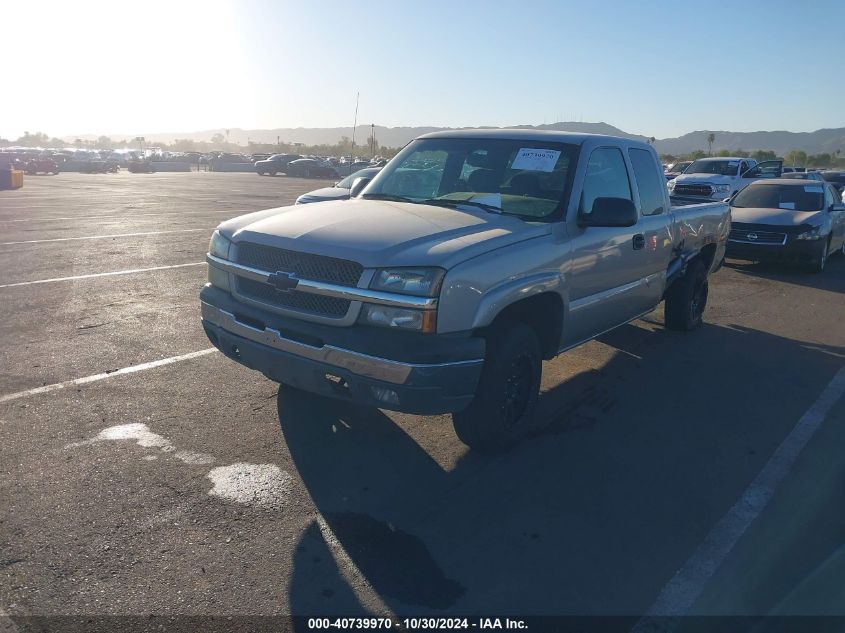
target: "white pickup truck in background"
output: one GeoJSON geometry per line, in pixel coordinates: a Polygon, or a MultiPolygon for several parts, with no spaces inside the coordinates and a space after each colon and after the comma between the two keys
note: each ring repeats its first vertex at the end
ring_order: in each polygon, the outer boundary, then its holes
{"type": "Polygon", "coordinates": [[[762,178],[779,178],[783,171],[783,160],[764,161],[759,163],[754,159],[738,157],[719,157],[717,158],[702,158],[694,161],[678,176],[667,183],[670,193],[674,196],[683,197],[695,201],[723,200],[729,198],[752,182],[762,178]]]}

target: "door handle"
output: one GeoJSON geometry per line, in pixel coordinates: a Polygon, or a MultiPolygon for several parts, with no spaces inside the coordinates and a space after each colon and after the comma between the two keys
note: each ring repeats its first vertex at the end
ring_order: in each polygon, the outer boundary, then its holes
{"type": "Polygon", "coordinates": [[[643,234],[635,234],[633,237],[633,249],[638,250],[643,249],[645,245],[645,238],[643,234]]]}

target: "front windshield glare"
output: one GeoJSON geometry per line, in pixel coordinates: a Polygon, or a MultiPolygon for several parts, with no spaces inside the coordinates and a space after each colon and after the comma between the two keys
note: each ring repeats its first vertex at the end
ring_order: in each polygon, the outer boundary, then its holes
{"type": "Polygon", "coordinates": [[[688,168],[684,170],[684,174],[713,174],[718,175],[733,176],[737,175],[739,165],[739,161],[735,160],[727,160],[723,161],[713,160],[695,160],[688,168]]]}
{"type": "Polygon", "coordinates": [[[570,167],[574,168],[577,145],[521,140],[479,138],[475,139],[422,139],[413,142],[382,170],[364,192],[363,198],[390,198],[446,206],[463,204],[534,220],[550,218],[561,206],[571,177],[570,167]]]}
{"type": "Polygon", "coordinates": [[[752,185],[744,189],[735,197],[731,206],[739,208],[754,208],[777,209],[800,211],[821,211],[824,206],[824,192],[821,184],[804,185],[798,186],[761,184],[759,185],[752,185]]]}

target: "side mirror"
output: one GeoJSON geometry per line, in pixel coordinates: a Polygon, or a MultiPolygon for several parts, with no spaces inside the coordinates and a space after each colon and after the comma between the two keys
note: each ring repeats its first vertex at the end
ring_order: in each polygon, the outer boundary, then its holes
{"type": "Polygon", "coordinates": [[[845,211],[845,203],[834,203],[830,205],[829,209],[831,212],[844,211],[845,211]]]}
{"type": "Polygon", "coordinates": [[[639,217],[634,203],[630,200],[622,198],[600,197],[594,200],[591,213],[578,215],[578,224],[582,226],[611,227],[627,227],[635,225],[638,221],[639,217]]]}
{"type": "Polygon", "coordinates": [[[359,177],[354,180],[350,189],[350,197],[353,198],[357,197],[370,182],[371,182],[372,178],[359,177]]]}

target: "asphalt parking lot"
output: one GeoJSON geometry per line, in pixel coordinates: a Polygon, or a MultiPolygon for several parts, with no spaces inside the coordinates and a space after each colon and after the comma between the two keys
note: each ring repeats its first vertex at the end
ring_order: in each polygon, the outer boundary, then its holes
{"type": "Polygon", "coordinates": [[[0,583],[0,611],[13,616],[117,614],[459,614],[492,615],[667,613],[684,601],[659,602],[676,573],[692,563],[707,568],[688,604],[693,613],[813,612],[794,592],[824,565],[845,537],[841,494],[845,477],[840,448],[845,440],[845,401],[827,389],[845,366],[845,260],[833,257],[823,275],[732,261],[712,278],[705,327],[688,335],[663,330],[661,310],[545,364],[540,413],[550,419],[549,431],[495,458],[472,454],[455,438],[448,415],[428,418],[357,409],[283,392],[277,414],[277,385],[214,352],[200,326],[198,292],[205,280],[204,253],[217,222],[248,211],[293,203],[298,194],[324,185],[321,181],[212,173],[134,174],[28,177],[22,190],[0,193],[0,583]],[[709,548],[721,524],[807,414],[819,427],[784,470],[767,503],[728,548],[709,548]]]}

